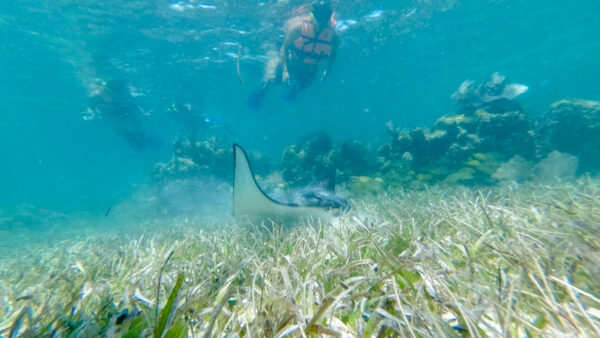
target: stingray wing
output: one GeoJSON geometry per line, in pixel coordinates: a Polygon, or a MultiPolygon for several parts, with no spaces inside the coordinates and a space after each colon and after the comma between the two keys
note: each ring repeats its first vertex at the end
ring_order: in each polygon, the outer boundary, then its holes
{"type": "Polygon", "coordinates": [[[234,144],[233,148],[234,158],[234,174],[233,201],[234,215],[239,219],[244,217],[256,220],[296,221],[300,219],[314,218],[327,219],[332,215],[324,208],[303,206],[278,202],[268,196],[258,185],[255,179],[245,152],[239,145],[234,144]]]}

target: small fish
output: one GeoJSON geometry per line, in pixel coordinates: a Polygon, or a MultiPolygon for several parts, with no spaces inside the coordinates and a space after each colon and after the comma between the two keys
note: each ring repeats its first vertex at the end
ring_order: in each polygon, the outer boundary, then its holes
{"type": "Polygon", "coordinates": [[[209,9],[213,9],[213,10],[217,8],[215,5],[205,4],[199,4],[198,3],[197,8],[209,9]]]}
{"type": "Polygon", "coordinates": [[[180,4],[182,3],[174,3],[176,4],[171,4],[170,7],[175,10],[182,12],[186,9],[180,4]]]}
{"type": "Polygon", "coordinates": [[[346,30],[357,23],[358,22],[352,19],[348,19],[346,20],[338,20],[336,23],[336,25],[335,30],[341,32],[346,30]]]}
{"type": "Polygon", "coordinates": [[[82,118],[83,120],[88,121],[93,120],[96,116],[96,111],[88,107],[86,110],[86,111],[81,112],[82,118]]]}
{"type": "Polygon", "coordinates": [[[375,10],[373,11],[367,15],[366,16],[367,19],[375,19],[381,17],[384,12],[383,10],[375,10]]]}
{"type": "Polygon", "coordinates": [[[110,206],[106,209],[105,216],[106,217],[108,217],[110,213],[111,209],[111,206],[110,206]]]}
{"type": "Polygon", "coordinates": [[[350,27],[343,21],[338,21],[336,24],[335,30],[339,32],[341,32],[346,30],[350,27]]]}

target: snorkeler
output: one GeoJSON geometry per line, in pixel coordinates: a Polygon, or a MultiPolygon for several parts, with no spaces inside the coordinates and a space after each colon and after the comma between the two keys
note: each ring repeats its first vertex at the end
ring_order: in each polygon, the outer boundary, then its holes
{"type": "Polygon", "coordinates": [[[114,79],[106,81],[102,81],[97,87],[95,91],[89,98],[89,103],[88,112],[91,112],[92,116],[97,115],[108,122],[114,128],[116,133],[122,137],[137,150],[153,149],[159,147],[162,142],[157,136],[149,134],[144,127],[144,120],[145,114],[141,107],[137,105],[132,94],[127,82],[121,79],[114,79]]]}
{"type": "Polygon", "coordinates": [[[231,136],[232,132],[228,123],[220,114],[212,114],[210,115],[200,112],[198,108],[193,107],[192,104],[188,103],[183,104],[174,102],[167,110],[168,114],[174,121],[178,123],[185,133],[184,137],[187,137],[190,141],[195,142],[199,138],[220,137],[231,136]]]}
{"type": "Polygon", "coordinates": [[[247,100],[248,106],[256,110],[260,108],[267,93],[273,84],[283,82],[291,87],[283,98],[289,102],[297,96],[298,92],[310,86],[317,76],[319,62],[326,59],[327,67],[322,74],[321,81],[330,73],[337,51],[339,39],[335,32],[336,23],[334,19],[334,13],[328,0],[313,0],[311,4],[312,12],[308,15],[290,19],[286,24],[287,34],[278,56],[267,63],[263,87],[249,96],[247,100]]]}

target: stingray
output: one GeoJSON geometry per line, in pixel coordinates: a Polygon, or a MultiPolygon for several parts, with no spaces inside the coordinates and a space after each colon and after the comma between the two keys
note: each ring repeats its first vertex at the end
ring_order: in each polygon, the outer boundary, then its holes
{"type": "Polygon", "coordinates": [[[235,143],[233,147],[234,159],[233,208],[235,217],[239,220],[249,220],[258,221],[269,220],[281,222],[292,222],[310,219],[314,220],[318,219],[326,221],[348,210],[349,206],[346,201],[332,193],[324,193],[318,190],[310,189],[308,193],[304,194],[310,198],[301,199],[299,203],[278,201],[267,195],[260,187],[255,179],[245,151],[235,143]]]}

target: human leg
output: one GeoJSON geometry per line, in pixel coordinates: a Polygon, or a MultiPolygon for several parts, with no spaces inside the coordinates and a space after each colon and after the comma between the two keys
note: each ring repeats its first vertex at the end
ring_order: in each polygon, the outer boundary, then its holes
{"type": "Polygon", "coordinates": [[[282,65],[278,57],[272,57],[267,63],[264,74],[263,79],[263,83],[262,87],[254,92],[248,97],[246,102],[249,107],[254,110],[258,110],[261,107],[265,97],[269,90],[273,85],[277,83],[281,83],[282,69],[282,65]]]}
{"type": "Polygon", "coordinates": [[[299,92],[309,87],[314,81],[316,77],[316,71],[311,70],[301,70],[295,69],[291,76],[293,80],[293,83],[289,91],[283,97],[285,101],[290,101],[294,100],[299,92]]]}

